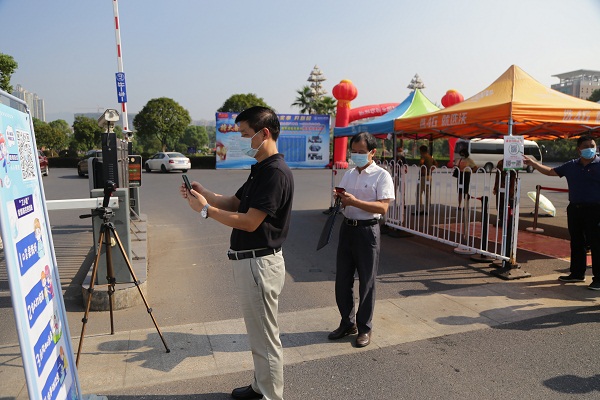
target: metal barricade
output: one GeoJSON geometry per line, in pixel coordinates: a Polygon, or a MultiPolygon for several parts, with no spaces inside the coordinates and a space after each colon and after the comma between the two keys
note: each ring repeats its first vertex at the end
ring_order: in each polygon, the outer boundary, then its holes
{"type": "Polygon", "coordinates": [[[513,200],[519,198],[520,179],[516,176],[515,185],[509,184],[510,174],[506,174],[506,183],[499,182],[501,174],[492,175],[481,168],[476,171],[465,168],[466,174],[459,174],[458,178],[453,177],[453,171],[457,168],[433,167],[429,176],[424,166],[396,165],[391,168],[397,198],[391,203],[386,216],[386,224],[390,227],[450,245],[457,246],[457,250],[513,263],[516,256],[516,242],[519,218],[518,211],[518,203],[513,200]],[[496,196],[496,206],[489,200],[496,196]],[[514,193],[505,194],[513,188],[514,193]]]}

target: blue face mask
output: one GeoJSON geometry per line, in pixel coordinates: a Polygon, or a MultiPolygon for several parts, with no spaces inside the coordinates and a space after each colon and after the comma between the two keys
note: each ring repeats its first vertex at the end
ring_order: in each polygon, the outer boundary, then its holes
{"type": "Polygon", "coordinates": [[[351,159],[357,167],[361,168],[365,166],[369,163],[368,154],[369,153],[364,154],[356,153],[351,153],[351,159]]]}
{"type": "Polygon", "coordinates": [[[596,149],[594,148],[586,148],[580,150],[581,154],[582,157],[586,159],[593,159],[596,153],[596,149]]]}
{"type": "Polygon", "coordinates": [[[243,153],[248,156],[254,158],[258,152],[258,151],[264,142],[265,141],[261,142],[261,143],[257,149],[252,148],[252,143],[251,145],[252,140],[256,135],[262,131],[262,129],[255,133],[255,135],[251,138],[241,137],[239,140],[240,148],[242,152],[243,153]]]}

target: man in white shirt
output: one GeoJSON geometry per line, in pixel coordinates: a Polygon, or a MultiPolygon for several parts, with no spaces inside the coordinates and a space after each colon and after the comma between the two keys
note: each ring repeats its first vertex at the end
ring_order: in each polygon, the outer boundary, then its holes
{"type": "Polygon", "coordinates": [[[373,161],[376,151],[377,142],[373,135],[364,132],[353,136],[350,142],[351,150],[351,159],[357,167],[346,172],[339,185],[346,190],[342,193],[335,193],[341,200],[344,217],[340,231],[337,255],[335,293],[341,320],[339,327],[328,335],[329,340],[335,340],[358,332],[356,347],[364,347],[370,344],[375,300],[375,280],[379,264],[380,242],[380,227],[378,222],[382,215],[386,214],[390,202],[394,197],[394,188],[392,178],[386,170],[376,165],[373,161]],[[355,309],[353,287],[356,270],[359,278],[359,305],[357,313],[355,309]]]}

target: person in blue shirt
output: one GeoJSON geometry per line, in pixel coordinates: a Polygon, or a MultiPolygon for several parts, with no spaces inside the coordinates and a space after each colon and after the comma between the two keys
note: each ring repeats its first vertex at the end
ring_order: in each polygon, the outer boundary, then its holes
{"type": "Polygon", "coordinates": [[[581,282],[585,281],[587,247],[590,247],[592,255],[592,267],[593,279],[588,288],[592,290],[600,290],[600,158],[597,154],[596,142],[592,136],[584,135],[577,140],[577,150],[580,157],[569,161],[555,168],[551,168],[525,157],[524,164],[532,167],[545,175],[563,177],[567,179],[569,190],[569,204],[567,208],[567,216],[568,228],[571,239],[570,243],[571,251],[570,274],[558,278],[564,282],[581,282]]]}

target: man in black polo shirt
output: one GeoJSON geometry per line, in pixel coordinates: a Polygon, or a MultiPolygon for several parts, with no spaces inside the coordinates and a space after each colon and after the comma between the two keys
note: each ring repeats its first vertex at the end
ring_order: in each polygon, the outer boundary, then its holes
{"type": "Polygon", "coordinates": [[[183,184],[180,191],[193,210],[200,212],[203,218],[210,218],[233,228],[228,256],[232,260],[236,260],[233,265],[234,278],[239,295],[254,362],[254,380],[250,386],[233,389],[232,397],[236,399],[283,399],[283,354],[277,319],[278,309],[278,297],[283,287],[285,278],[285,265],[281,247],[287,236],[291,213],[294,187],[293,176],[282,155],[278,153],[276,144],[280,128],[278,117],[272,110],[264,107],[252,107],[240,113],[236,119],[241,134],[240,147],[245,154],[256,159],[257,163],[252,165],[250,175],[242,187],[232,196],[223,196],[210,191],[197,182],[192,183],[193,189],[189,193],[183,184]]]}
{"type": "Polygon", "coordinates": [[[526,157],[524,161],[525,165],[531,165],[535,169],[548,176],[566,177],[569,189],[569,204],[567,208],[567,217],[569,233],[571,237],[570,245],[571,249],[570,274],[558,278],[564,282],[585,282],[586,262],[586,246],[591,247],[593,280],[588,288],[592,290],[600,290],[600,159],[596,154],[596,144],[592,136],[584,135],[577,140],[577,149],[580,157],[569,161],[558,167],[552,169],[526,157]]]}

